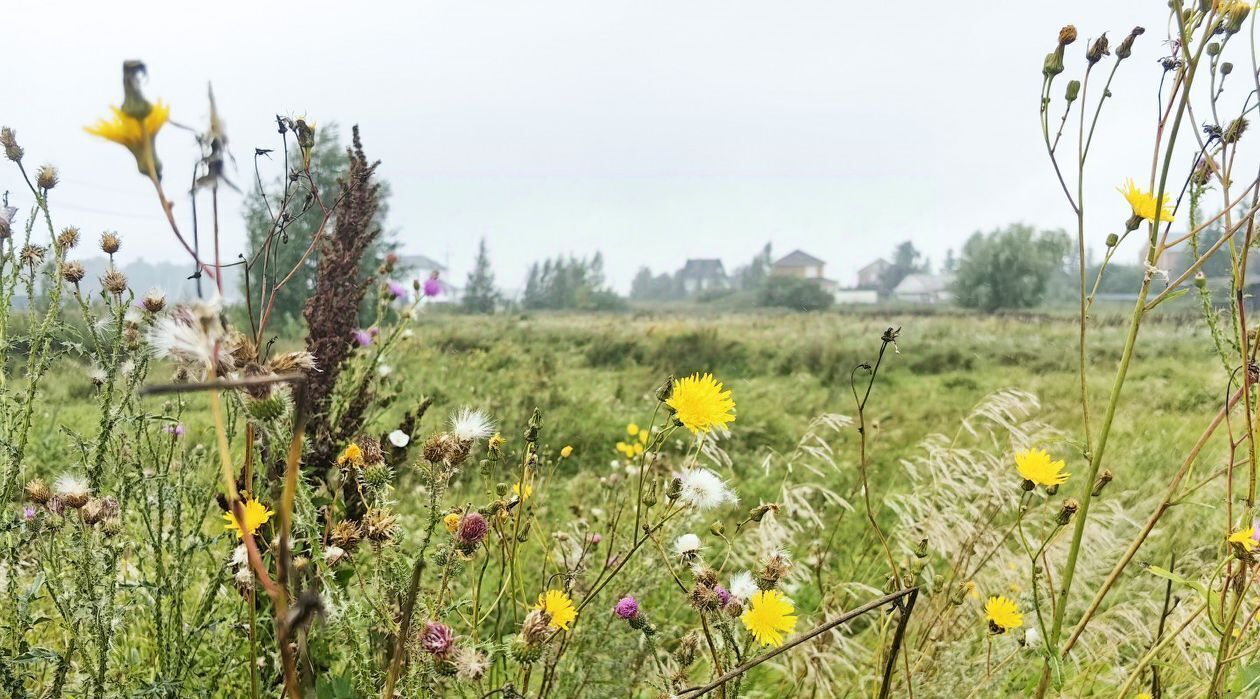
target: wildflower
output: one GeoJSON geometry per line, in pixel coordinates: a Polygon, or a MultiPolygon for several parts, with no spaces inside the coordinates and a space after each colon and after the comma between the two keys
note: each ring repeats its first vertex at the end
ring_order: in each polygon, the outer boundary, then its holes
{"type": "Polygon", "coordinates": [[[355,342],[362,347],[370,346],[373,342],[375,336],[369,331],[358,329],[353,331],[352,336],[355,342]]]}
{"type": "Polygon", "coordinates": [[[93,125],[84,128],[91,134],[126,147],[136,160],[137,168],[142,175],[161,177],[161,164],[155,153],[155,137],[169,119],[169,106],[160,101],[153,104],[147,114],[139,117],[130,115],[116,107],[110,107],[113,114],[112,118],[100,119],[93,125]]]}
{"type": "Polygon", "coordinates": [[[735,502],[736,498],[734,494],[716,473],[706,468],[698,467],[684,471],[680,477],[681,485],[680,498],[686,504],[690,505],[699,511],[709,510],[727,502],[735,502]]]}
{"type": "Polygon", "coordinates": [[[638,442],[627,443],[619,440],[616,445],[617,452],[624,454],[627,458],[632,459],[640,455],[644,452],[644,448],[642,444],[638,442]]]}
{"type": "Polygon", "coordinates": [[[23,507],[23,509],[21,517],[23,521],[29,522],[35,519],[37,512],[33,506],[28,505],[23,507]]]}
{"type": "Polygon", "coordinates": [[[1022,615],[1014,602],[1003,596],[990,596],[985,605],[985,613],[991,633],[1000,634],[1012,629],[1021,627],[1023,623],[1022,615]]]}
{"type": "Polygon", "coordinates": [[[99,245],[102,251],[109,255],[113,255],[119,251],[121,244],[120,238],[116,232],[108,231],[104,231],[100,238],[99,245]]]}
{"type": "Polygon", "coordinates": [[[462,442],[472,442],[489,437],[494,433],[494,425],[488,416],[481,411],[465,407],[450,417],[450,430],[453,435],[462,442]]]}
{"type": "Polygon", "coordinates": [[[517,482],[512,485],[512,492],[522,501],[529,499],[532,495],[534,490],[533,486],[527,482],[517,482]]]}
{"type": "Polygon", "coordinates": [[[445,515],[442,520],[444,527],[447,529],[448,533],[454,534],[458,530],[461,517],[459,513],[452,512],[445,515]]]}
{"type": "Polygon", "coordinates": [[[116,269],[110,268],[99,280],[103,289],[115,295],[119,295],[126,291],[128,283],[126,276],[121,272],[116,269]]]}
{"type": "Polygon", "coordinates": [[[155,288],[148,291],[141,300],[141,305],[145,311],[155,314],[160,312],[165,308],[166,302],[164,293],[160,290],[155,288]]]}
{"type": "Polygon", "coordinates": [[[36,173],[36,184],[38,188],[45,190],[49,190],[56,187],[59,182],[59,175],[57,170],[54,166],[46,164],[40,167],[36,173]]]}
{"type": "Polygon", "coordinates": [[[337,546],[348,550],[352,550],[356,548],[362,537],[362,532],[358,524],[352,521],[341,521],[333,526],[329,536],[330,542],[337,546]]]}
{"type": "Polygon", "coordinates": [[[573,447],[570,445],[566,445],[560,450],[560,454],[561,458],[566,458],[570,457],[573,452],[573,447]]]}
{"type": "Polygon", "coordinates": [[[406,447],[409,443],[411,438],[408,434],[400,429],[393,430],[395,431],[390,432],[387,438],[391,445],[399,449],[406,447]]]}
{"type": "Polygon", "coordinates": [[[576,617],[577,613],[572,601],[564,592],[556,590],[548,590],[544,594],[540,594],[535,609],[546,613],[550,618],[549,624],[552,628],[568,630],[576,617]]]}
{"type": "Polygon", "coordinates": [[[635,423],[629,423],[626,428],[626,431],[629,436],[634,437],[638,435],[640,431],[639,426],[635,423]]]}
{"type": "Polygon", "coordinates": [[[186,429],[182,423],[175,423],[177,424],[164,426],[163,430],[174,438],[182,437],[185,433],[186,429]]]}
{"type": "Polygon", "coordinates": [[[689,558],[695,556],[702,547],[700,539],[698,536],[692,533],[687,533],[678,537],[675,541],[673,547],[676,555],[683,558],[689,558]]]}
{"type": "Polygon", "coordinates": [[[363,519],[363,531],[368,539],[378,544],[389,542],[395,537],[397,528],[397,515],[385,508],[369,508],[363,519]]]}
{"type": "Polygon", "coordinates": [[[276,513],[247,495],[246,500],[241,503],[243,520],[238,521],[233,511],[225,512],[223,516],[225,523],[224,527],[225,531],[234,531],[238,538],[244,538],[244,533],[254,534],[260,526],[266,523],[276,513]]]}
{"type": "Polygon", "coordinates": [[[489,668],[489,660],[487,656],[474,648],[468,647],[461,647],[455,654],[454,663],[457,678],[468,683],[476,682],[484,676],[489,668]]]}
{"type": "Polygon", "coordinates": [[[65,505],[77,509],[83,507],[87,502],[92,491],[85,480],[79,477],[68,474],[62,474],[54,484],[53,490],[65,505]]]}
{"type": "Polygon", "coordinates": [[[396,281],[389,281],[386,286],[387,290],[395,299],[404,300],[408,297],[409,293],[404,285],[396,281]]]}
{"type": "Polygon", "coordinates": [[[357,443],[349,443],[337,458],[337,464],[344,467],[348,464],[352,466],[361,466],[364,462],[362,449],[357,443]]]}
{"type": "Polygon", "coordinates": [[[722,427],[735,419],[733,412],[735,405],[729,390],[723,390],[723,385],[715,380],[712,374],[696,374],[680,380],[674,384],[672,394],[665,402],[674,412],[677,419],[693,433],[708,432],[714,427],[722,427]]]}
{"type": "Polygon", "coordinates": [[[732,576],[730,581],[729,592],[732,597],[742,601],[748,601],[759,589],[750,571],[742,571],[732,576]]]}
{"type": "Polygon", "coordinates": [[[437,657],[445,656],[450,651],[454,644],[454,635],[449,626],[436,621],[430,621],[425,625],[420,636],[420,645],[427,652],[437,657]]]}
{"type": "Polygon", "coordinates": [[[481,543],[487,534],[488,526],[486,519],[480,514],[476,512],[471,512],[463,518],[458,527],[458,534],[461,544],[470,549],[481,543]]]}
{"type": "Polygon", "coordinates": [[[749,607],[740,618],[746,628],[760,644],[768,646],[780,646],[783,642],[783,634],[791,632],[797,621],[792,603],[777,590],[755,592],[749,601],[749,607]]]}
{"type": "Polygon", "coordinates": [[[1063,460],[1053,461],[1045,451],[1037,449],[1017,453],[1015,458],[1018,473],[1025,479],[1024,488],[1031,491],[1032,485],[1056,486],[1065,482],[1070,474],[1061,472],[1064,466],[1063,460]]]}
{"type": "Polygon", "coordinates": [[[626,596],[618,601],[614,608],[614,613],[622,619],[629,620],[639,616],[639,609],[637,601],[632,596],[626,596]]]}
{"type": "Polygon", "coordinates": [[[438,279],[436,270],[423,284],[422,288],[425,296],[431,298],[438,296],[442,293],[442,287],[441,283],[438,279]]]}
{"type": "Polygon", "coordinates": [[[1255,527],[1241,529],[1236,531],[1227,538],[1228,543],[1240,549],[1244,553],[1249,553],[1253,551],[1257,548],[1257,531],[1255,527]]]}
{"type": "Polygon", "coordinates": [[[1136,229],[1136,219],[1144,219],[1153,222],[1158,214],[1159,222],[1170,223],[1174,221],[1172,210],[1169,207],[1167,193],[1158,203],[1154,194],[1139,189],[1131,178],[1126,180],[1124,185],[1118,189],[1130,205],[1133,216],[1129,223],[1136,229]]]}

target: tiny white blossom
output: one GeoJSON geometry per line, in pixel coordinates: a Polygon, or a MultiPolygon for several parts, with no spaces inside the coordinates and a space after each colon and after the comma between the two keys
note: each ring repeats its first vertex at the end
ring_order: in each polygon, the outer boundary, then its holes
{"type": "Polygon", "coordinates": [[[730,586],[728,590],[732,596],[742,601],[746,601],[752,597],[759,589],[750,572],[745,570],[733,575],[730,581],[730,586]]]}
{"type": "Polygon", "coordinates": [[[486,438],[492,435],[494,431],[494,424],[486,414],[479,410],[468,408],[463,408],[457,413],[452,415],[450,421],[450,430],[453,435],[462,442],[474,441],[486,438]]]}
{"type": "Polygon", "coordinates": [[[402,448],[407,446],[410,441],[410,436],[405,432],[399,429],[397,429],[388,434],[388,440],[395,448],[402,448]]]}
{"type": "Polygon", "coordinates": [[[687,533],[678,537],[675,541],[673,546],[675,554],[681,557],[689,556],[698,552],[701,548],[701,542],[699,537],[692,533],[687,533]]]}
{"type": "Polygon", "coordinates": [[[379,376],[383,378],[389,376],[392,372],[392,367],[386,364],[382,364],[377,367],[377,372],[379,376]]]}
{"type": "Polygon", "coordinates": [[[737,498],[718,475],[709,469],[697,467],[687,470],[680,475],[681,487],[680,499],[686,504],[690,505],[699,511],[706,511],[728,502],[735,502],[737,498]]]}

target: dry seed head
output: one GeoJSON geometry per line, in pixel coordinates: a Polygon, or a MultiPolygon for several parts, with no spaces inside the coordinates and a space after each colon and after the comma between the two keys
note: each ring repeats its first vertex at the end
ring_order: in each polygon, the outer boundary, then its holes
{"type": "Polygon", "coordinates": [[[1140,26],[1136,26],[1117,47],[1115,53],[1118,59],[1122,60],[1131,56],[1133,44],[1136,38],[1144,33],[1145,29],[1140,26]]]}
{"type": "Polygon", "coordinates": [[[344,520],[334,525],[330,534],[330,541],[336,546],[348,551],[353,551],[358,545],[362,538],[362,533],[360,528],[355,522],[344,520]]]}
{"type": "Polygon", "coordinates": [[[55,188],[59,181],[59,177],[57,169],[51,165],[45,164],[38,169],[36,173],[36,184],[39,189],[48,190],[55,188]]]}
{"type": "Polygon", "coordinates": [[[19,259],[23,265],[33,269],[43,263],[46,253],[46,249],[42,246],[27,244],[20,251],[19,259]]]}
{"type": "Polygon", "coordinates": [[[1095,64],[1105,56],[1110,55],[1109,44],[1105,31],[1090,47],[1086,54],[1087,61],[1091,65],[1095,64]]]}
{"type": "Polygon", "coordinates": [[[112,294],[119,295],[126,291],[128,282],[126,276],[121,272],[116,269],[111,268],[99,280],[103,288],[112,294]]]}
{"type": "Polygon", "coordinates": [[[366,538],[378,544],[386,543],[392,540],[396,534],[397,524],[397,516],[387,509],[383,508],[370,508],[364,516],[363,527],[366,538]]]}
{"type": "Polygon", "coordinates": [[[155,314],[160,312],[165,308],[166,302],[164,293],[160,290],[155,288],[147,292],[142,300],[142,305],[145,311],[155,314]]]}
{"type": "Polygon", "coordinates": [[[359,437],[356,441],[360,447],[364,464],[371,465],[384,462],[384,455],[379,440],[373,437],[364,435],[359,437]]]}
{"type": "Polygon", "coordinates": [[[1065,46],[1074,42],[1078,36],[1077,29],[1072,25],[1065,25],[1059,32],[1058,42],[1060,46],[1065,46]]]}
{"type": "Polygon", "coordinates": [[[720,605],[720,600],[714,589],[702,584],[697,584],[692,589],[690,593],[690,602],[697,610],[704,611],[716,611],[720,605]]]}
{"type": "Polygon", "coordinates": [[[0,143],[4,148],[6,158],[14,162],[20,162],[24,153],[23,149],[17,144],[15,131],[7,126],[0,129],[0,143]]]}
{"type": "Polygon", "coordinates": [[[117,233],[110,231],[105,231],[100,238],[100,246],[103,252],[111,255],[115,253],[120,249],[121,243],[120,239],[117,233]]]}
{"type": "Polygon", "coordinates": [[[316,371],[316,364],[314,355],[306,351],[297,351],[278,354],[269,361],[270,369],[279,374],[285,374],[312,371],[316,371]]]}
{"type": "Polygon", "coordinates": [[[1069,498],[1064,501],[1061,509],[1057,516],[1056,521],[1061,525],[1067,525],[1073,516],[1079,509],[1079,501],[1069,498]]]}
{"type": "Polygon", "coordinates": [[[64,251],[76,247],[81,237],[79,228],[70,225],[62,230],[58,237],[58,247],[64,251]]]}
{"type": "Polygon", "coordinates": [[[520,636],[523,641],[531,646],[541,644],[549,635],[551,616],[546,610],[534,609],[527,614],[522,624],[520,636]]]}
{"type": "Polygon", "coordinates": [[[28,482],[24,488],[27,499],[37,504],[44,504],[48,502],[51,497],[51,492],[45,483],[41,479],[37,478],[28,482]]]}

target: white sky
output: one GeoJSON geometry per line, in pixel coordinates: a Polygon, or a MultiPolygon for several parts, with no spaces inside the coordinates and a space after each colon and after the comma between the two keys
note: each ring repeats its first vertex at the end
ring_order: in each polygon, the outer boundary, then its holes
{"type": "MultiPolygon", "coordinates": [[[[532,0],[528,2],[217,2],[139,4],[6,2],[0,123],[16,128],[30,165],[54,162],[64,178],[53,199],[58,225],[76,224],[92,235],[108,227],[124,234],[123,259],[182,259],[146,180],[136,173],[130,154],[81,130],[121,100],[120,63],[134,57],[148,63],[147,95],[173,103],[173,119],[200,126],[206,117],[205,82],[213,81],[243,185],[252,181],[252,149],[277,147],[273,114],[306,115],[319,123],[361,124],[366,149],[393,187],[390,224],[401,233],[402,249],[448,261],[460,286],[481,236],[487,237],[501,286],[520,287],[528,262],[555,254],[604,252],[611,280],[623,291],[640,264],[673,271],[688,257],[721,256],[730,271],[771,240],[778,255],[799,247],[828,261],[827,275],[849,285],[858,267],[909,238],[936,262],[973,232],[1020,220],[1052,228],[1074,224],[1045,158],[1037,119],[1041,64],[1063,23],[1076,23],[1082,39],[1070,49],[1078,67],[1088,38],[1107,30],[1114,46],[1137,23],[1146,27],[1103,115],[1087,194],[1095,248],[1128,211],[1113,187],[1126,175],[1146,180],[1167,11],[1164,0],[1023,2],[644,0],[532,0]]],[[[158,140],[170,190],[183,191],[195,152],[190,136],[171,128],[158,140]]],[[[224,249],[236,253],[244,240],[237,194],[224,195],[224,249]]],[[[22,207],[30,201],[11,164],[0,162],[0,185],[22,207]]],[[[176,211],[187,229],[188,198],[180,197],[176,211]]]]}

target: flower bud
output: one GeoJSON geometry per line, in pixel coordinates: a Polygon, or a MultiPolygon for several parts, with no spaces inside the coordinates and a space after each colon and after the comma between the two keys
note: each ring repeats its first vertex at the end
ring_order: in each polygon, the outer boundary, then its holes
{"type": "Polygon", "coordinates": [[[1145,29],[1140,26],[1136,26],[1117,47],[1115,53],[1118,60],[1122,60],[1131,56],[1133,44],[1136,38],[1144,33],[1145,29]]]}
{"type": "Polygon", "coordinates": [[[1226,76],[1232,73],[1233,68],[1233,64],[1230,62],[1223,62],[1220,66],[1220,71],[1223,76],[1226,76]]]}
{"type": "Polygon", "coordinates": [[[1116,233],[1112,233],[1107,236],[1106,241],[1106,246],[1109,248],[1113,248],[1117,246],[1119,241],[1119,237],[1116,233]]]}
{"type": "Polygon", "coordinates": [[[1090,47],[1086,54],[1087,61],[1091,66],[1095,64],[1105,56],[1110,55],[1109,44],[1105,31],[1090,47]]]}
{"type": "Polygon", "coordinates": [[[1097,480],[1094,485],[1091,495],[1095,497],[1099,496],[1104,488],[1112,481],[1114,477],[1113,472],[1109,469],[1104,469],[1099,475],[1097,480]]]}
{"type": "Polygon", "coordinates": [[[1080,80],[1070,80],[1067,86],[1065,96],[1066,101],[1070,103],[1074,101],[1078,98],[1081,85],[1080,80]]]}
{"type": "Polygon", "coordinates": [[[1074,42],[1078,36],[1077,29],[1072,25],[1066,25],[1061,28],[1058,39],[1059,46],[1065,46],[1074,42]]]}
{"type": "Polygon", "coordinates": [[[6,158],[13,162],[20,162],[24,154],[23,149],[17,144],[15,131],[6,126],[0,129],[0,146],[3,146],[6,158]]]}
{"type": "Polygon", "coordinates": [[[1079,508],[1079,503],[1074,499],[1069,498],[1064,501],[1061,509],[1056,518],[1058,525],[1067,525],[1079,508]]]}

